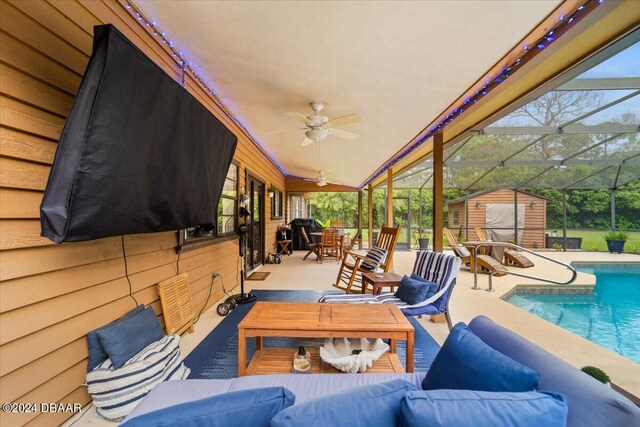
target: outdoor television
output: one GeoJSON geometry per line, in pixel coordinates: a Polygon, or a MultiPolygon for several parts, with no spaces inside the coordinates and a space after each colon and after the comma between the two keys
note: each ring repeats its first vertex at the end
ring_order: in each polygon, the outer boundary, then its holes
{"type": "Polygon", "coordinates": [[[111,25],[95,26],[93,52],[74,102],[63,129],[41,207],[42,235],[58,243],[68,241],[82,241],[127,234],[175,230],[214,222],[216,208],[237,143],[237,137],[207,109],[111,25]]]}

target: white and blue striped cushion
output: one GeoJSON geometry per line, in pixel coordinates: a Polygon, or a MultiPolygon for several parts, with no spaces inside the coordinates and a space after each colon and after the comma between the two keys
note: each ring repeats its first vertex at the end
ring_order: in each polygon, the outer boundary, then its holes
{"type": "Polygon", "coordinates": [[[384,259],[387,252],[386,250],[378,247],[374,247],[368,251],[365,257],[360,266],[361,269],[370,271],[374,271],[381,264],[384,259]]]}
{"type": "Polygon", "coordinates": [[[164,381],[184,379],[189,375],[190,371],[182,362],[178,335],[169,335],[149,345],[119,369],[113,369],[109,358],[86,375],[86,381],[98,414],[107,420],[116,421],[123,418],[158,384],[164,381]]]}
{"type": "Polygon", "coordinates": [[[394,294],[385,292],[379,295],[365,294],[327,294],[320,298],[318,302],[322,303],[341,304],[393,304],[401,307],[408,306],[408,304],[395,296],[394,294]]]}

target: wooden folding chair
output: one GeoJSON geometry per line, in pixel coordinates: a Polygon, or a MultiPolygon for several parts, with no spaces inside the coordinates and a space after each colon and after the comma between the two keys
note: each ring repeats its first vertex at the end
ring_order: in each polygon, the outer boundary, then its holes
{"type": "Polygon", "coordinates": [[[312,253],[316,254],[316,261],[321,260],[322,256],[322,243],[311,243],[311,242],[303,226],[300,226],[299,229],[300,233],[302,236],[305,243],[307,250],[308,248],[308,253],[304,256],[303,261],[307,259],[312,253]]]}

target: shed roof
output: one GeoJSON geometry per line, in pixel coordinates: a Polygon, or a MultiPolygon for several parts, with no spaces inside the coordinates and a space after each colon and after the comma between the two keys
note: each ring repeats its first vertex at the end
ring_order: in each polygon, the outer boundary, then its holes
{"type": "MultiPolygon", "coordinates": [[[[466,196],[460,197],[452,200],[447,203],[448,205],[465,201],[465,200],[470,199],[500,190],[501,189],[492,189],[490,190],[486,190],[473,193],[466,196]]],[[[522,190],[518,190],[518,193],[526,194],[526,195],[546,200],[550,200],[549,198],[526,191],[522,190]]]]}

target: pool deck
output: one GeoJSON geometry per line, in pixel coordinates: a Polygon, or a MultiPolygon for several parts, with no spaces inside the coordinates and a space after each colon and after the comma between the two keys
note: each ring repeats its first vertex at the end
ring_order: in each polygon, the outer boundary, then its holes
{"type": "MultiPolygon", "coordinates": [[[[640,396],[640,365],[506,302],[502,298],[519,286],[529,286],[537,288],[554,287],[510,275],[494,278],[494,292],[473,289],[473,274],[463,267],[450,303],[452,322],[469,322],[478,315],[485,315],[578,368],[587,365],[594,365],[604,370],[619,387],[636,396],[640,396]]],[[[254,289],[335,290],[331,286],[337,275],[339,264],[332,260],[319,263],[309,260],[303,261],[304,252],[298,251],[290,256],[284,256],[281,265],[262,265],[258,270],[272,272],[265,281],[245,281],[247,291],[254,289]]],[[[640,255],[593,252],[544,252],[544,254],[566,263],[577,261],[582,262],[633,263],[640,262],[640,255]]],[[[183,357],[195,348],[223,319],[216,312],[217,301],[211,308],[202,314],[200,321],[196,324],[194,333],[182,335],[181,346],[183,357]]],[[[540,275],[561,280],[570,277],[570,273],[562,266],[539,259],[532,259],[537,266],[524,270],[525,274],[540,275]]],[[[73,426],[113,426],[117,424],[97,417],[94,407],[90,407],[78,421],[79,415],[72,417],[65,425],[77,422],[73,426]]],[[[415,259],[415,251],[407,252],[397,251],[394,257],[394,270],[401,274],[410,273],[415,259]]],[[[425,316],[419,321],[438,343],[442,344],[449,333],[446,323],[433,323],[425,316]]],[[[595,276],[579,272],[577,279],[569,288],[582,292],[593,287],[595,283],[595,276]]],[[[481,274],[477,284],[483,289],[487,287],[488,275],[481,274]]],[[[233,293],[239,292],[239,288],[234,288],[233,293]]]]}

